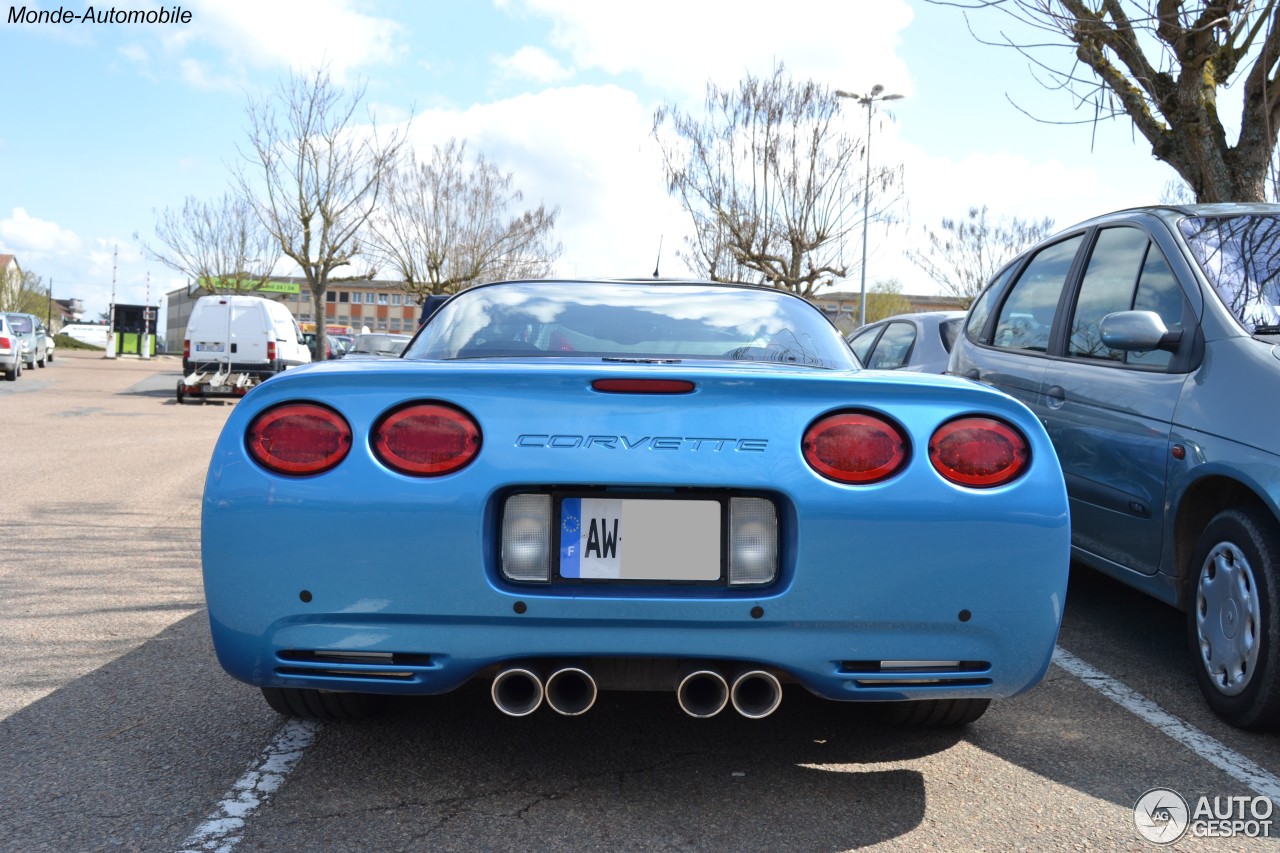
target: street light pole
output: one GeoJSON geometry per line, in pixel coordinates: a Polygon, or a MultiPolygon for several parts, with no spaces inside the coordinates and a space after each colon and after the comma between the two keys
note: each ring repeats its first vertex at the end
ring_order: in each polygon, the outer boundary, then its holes
{"type": "Polygon", "coordinates": [[[870,147],[871,141],[873,106],[875,102],[901,99],[903,95],[895,94],[883,95],[884,87],[880,84],[874,84],[868,95],[859,95],[842,90],[836,90],[835,96],[852,99],[867,108],[866,162],[864,188],[864,213],[862,243],[861,279],[859,311],[859,327],[866,324],[867,273],[869,202],[871,175],[870,147]]]}

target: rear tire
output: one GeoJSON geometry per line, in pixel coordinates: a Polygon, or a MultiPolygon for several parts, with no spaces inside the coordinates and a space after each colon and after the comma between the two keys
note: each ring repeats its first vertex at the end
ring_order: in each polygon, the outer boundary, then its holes
{"type": "Polygon", "coordinates": [[[953,727],[967,725],[974,722],[984,714],[990,705],[990,699],[968,698],[885,702],[875,704],[875,713],[882,723],[895,726],[926,727],[953,727]]]}
{"type": "Polygon", "coordinates": [[[385,697],[371,694],[336,692],[323,692],[318,690],[295,688],[271,688],[265,687],[260,689],[269,706],[279,714],[295,718],[328,722],[345,722],[366,718],[379,712],[385,704],[385,697]]]}
{"type": "Polygon", "coordinates": [[[1188,636],[1198,683],[1210,708],[1225,721],[1242,729],[1280,730],[1280,577],[1280,527],[1269,513],[1258,508],[1238,507],[1219,512],[1205,528],[1195,552],[1188,580],[1188,636]]]}
{"type": "Polygon", "coordinates": [[[182,382],[179,382],[176,389],[176,401],[179,405],[183,404],[186,395],[185,394],[182,382]]]}

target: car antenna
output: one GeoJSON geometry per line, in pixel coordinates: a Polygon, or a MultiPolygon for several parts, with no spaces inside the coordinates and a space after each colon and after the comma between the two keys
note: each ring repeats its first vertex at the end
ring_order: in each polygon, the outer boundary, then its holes
{"type": "Polygon", "coordinates": [[[655,264],[655,268],[653,274],[653,278],[659,278],[659,270],[663,235],[660,235],[658,254],[655,264]]]}

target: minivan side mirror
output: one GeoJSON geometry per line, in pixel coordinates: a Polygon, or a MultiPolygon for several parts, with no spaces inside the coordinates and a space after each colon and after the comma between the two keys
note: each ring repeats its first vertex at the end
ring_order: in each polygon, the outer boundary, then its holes
{"type": "Polygon", "coordinates": [[[1103,344],[1113,349],[1127,351],[1175,350],[1182,337],[1182,330],[1170,331],[1156,312],[1143,310],[1132,310],[1107,314],[1100,323],[1100,333],[1103,344]]]}

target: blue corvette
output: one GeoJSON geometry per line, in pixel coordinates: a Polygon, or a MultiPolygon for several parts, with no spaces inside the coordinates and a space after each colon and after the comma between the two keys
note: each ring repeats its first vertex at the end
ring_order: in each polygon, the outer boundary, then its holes
{"type": "Polygon", "coordinates": [[[809,302],[785,292],[748,286],[656,281],[508,282],[472,287],[444,304],[398,359],[315,364],[276,376],[239,401],[214,449],[203,499],[202,554],[208,608],[218,660],[232,676],[259,687],[276,712],[304,718],[349,719],[370,712],[389,694],[440,694],[482,678],[499,710],[520,717],[543,706],[568,716],[588,711],[601,689],[666,690],[689,715],[708,718],[728,708],[753,719],[773,713],[790,683],[832,700],[874,702],[900,723],[955,725],[977,720],[992,700],[1026,691],[1044,675],[1055,643],[1064,601],[1070,549],[1066,492],[1057,459],[1041,425],[1022,404],[997,391],[953,377],[862,371],[837,330],[809,302]]]}

